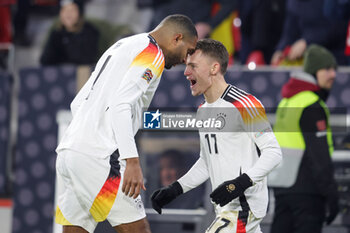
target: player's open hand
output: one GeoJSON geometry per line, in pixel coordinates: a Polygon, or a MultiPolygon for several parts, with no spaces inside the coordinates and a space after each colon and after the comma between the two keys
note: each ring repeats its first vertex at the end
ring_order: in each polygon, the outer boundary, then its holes
{"type": "Polygon", "coordinates": [[[123,182],[122,191],[126,195],[135,199],[140,193],[141,189],[146,190],[143,180],[143,176],[142,172],[138,158],[128,158],[130,159],[126,159],[126,166],[124,174],[124,178],[123,182]]]}
{"type": "Polygon", "coordinates": [[[212,201],[221,206],[224,206],[234,199],[244,194],[244,191],[248,188],[253,185],[252,181],[247,174],[244,173],[238,177],[232,180],[226,181],[217,187],[210,195],[212,201]]]}

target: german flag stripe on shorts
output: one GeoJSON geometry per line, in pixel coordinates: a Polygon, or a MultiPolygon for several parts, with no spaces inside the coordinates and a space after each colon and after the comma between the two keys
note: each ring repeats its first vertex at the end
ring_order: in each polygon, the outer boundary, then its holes
{"type": "Polygon", "coordinates": [[[121,177],[119,171],[120,168],[118,160],[119,155],[118,150],[111,155],[110,160],[110,164],[111,166],[109,175],[103,186],[98,194],[95,199],[90,210],[90,212],[94,219],[98,222],[104,221],[107,217],[113,205],[117,195],[119,188],[121,177]]]}

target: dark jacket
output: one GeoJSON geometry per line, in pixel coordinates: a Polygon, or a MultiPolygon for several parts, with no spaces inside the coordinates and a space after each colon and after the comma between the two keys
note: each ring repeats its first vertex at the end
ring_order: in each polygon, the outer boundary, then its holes
{"type": "Polygon", "coordinates": [[[334,18],[338,19],[342,19],[346,20],[350,19],[350,0],[324,0],[324,8],[323,8],[325,16],[331,19],[335,19],[334,18]]]}
{"type": "Polygon", "coordinates": [[[292,44],[299,39],[304,38],[308,44],[316,43],[323,46],[330,50],[336,57],[338,64],[343,65],[347,63],[347,61],[344,52],[346,38],[347,22],[343,20],[330,19],[324,16],[323,5],[324,7],[324,0],[288,0],[287,3],[286,16],[282,35],[277,46],[277,50],[282,50],[287,46],[292,44]]]}
{"type": "Polygon", "coordinates": [[[277,44],[281,36],[285,14],[285,0],[245,0],[243,1],[239,1],[239,14],[242,23],[241,27],[242,45],[239,55],[241,61],[244,65],[250,53],[255,50],[263,51],[265,62],[269,62],[277,44]]]}
{"type": "Polygon", "coordinates": [[[171,14],[183,14],[191,18],[194,23],[202,22],[206,22],[213,28],[219,25],[232,11],[238,7],[236,0],[169,0],[162,4],[155,6],[154,10],[154,14],[151,21],[150,26],[150,30],[154,29],[165,17],[171,14]],[[219,3],[221,6],[219,11],[212,18],[211,13],[212,4],[215,2],[219,3]]]}
{"type": "MultiPolygon", "coordinates": [[[[305,143],[306,148],[305,149],[295,184],[289,188],[275,188],[275,196],[286,194],[298,194],[319,195],[327,198],[333,195],[337,196],[337,186],[333,174],[333,167],[329,150],[329,146],[326,134],[319,134],[325,130],[329,120],[324,109],[320,103],[321,100],[325,101],[328,96],[328,92],[321,89],[314,83],[302,80],[302,76],[297,79],[292,77],[284,86],[282,90],[282,94],[283,98],[289,98],[303,91],[312,91],[319,96],[319,100],[313,104],[304,109],[299,123],[305,143]]],[[[304,73],[301,75],[309,75],[304,73]]]]}
{"type": "Polygon", "coordinates": [[[80,31],[76,33],[68,32],[64,27],[56,28],[52,30],[47,41],[40,59],[40,63],[43,65],[49,65],[72,64],[78,65],[87,64],[93,64],[97,62],[98,56],[98,50],[99,32],[94,26],[85,21],[80,31]]]}

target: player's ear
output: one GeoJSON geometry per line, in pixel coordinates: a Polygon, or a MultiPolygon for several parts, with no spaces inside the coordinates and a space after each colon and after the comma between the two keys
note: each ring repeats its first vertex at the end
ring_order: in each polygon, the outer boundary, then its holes
{"type": "Polygon", "coordinates": [[[182,40],[183,40],[183,34],[181,33],[176,33],[173,38],[174,38],[174,42],[177,44],[178,43],[182,40]]]}
{"type": "Polygon", "coordinates": [[[211,68],[210,72],[212,75],[216,75],[219,71],[220,73],[220,64],[216,62],[212,64],[212,68],[211,68]]]}

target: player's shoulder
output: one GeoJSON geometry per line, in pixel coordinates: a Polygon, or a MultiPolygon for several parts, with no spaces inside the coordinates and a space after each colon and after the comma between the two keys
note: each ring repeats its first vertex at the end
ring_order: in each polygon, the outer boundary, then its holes
{"type": "Polygon", "coordinates": [[[118,50],[122,49],[127,50],[130,52],[132,52],[134,50],[143,48],[148,45],[148,41],[146,32],[141,34],[137,34],[122,38],[115,42],[110,48],[113,51],[117,51],[115,52],[119,53],[118,50]]]}
{"type": "Polygon", "coordinates": [[[147,33],[141,33],[139,34],[138,34],[123,38],[114,43],[110,48],[113,52],[114,50],[116,54],[120,52],[116,49],[122,49],[122,50],[127,52],[127,54],[131,55],[135,53],[138,54],[145,51],[148,52],[157,52],[161,50],[154,39],[147,33]]]}
{"type": "Polygon", "coordinates": [[[237,107],[256,108],[256,107],[263,108],[263,106],[259,99],[257,98],[253,95],[249,93],[248,93],[241,89],[233,85],[229,85],[221,97],[224,100],[232,104],[237,107]]]}
{"type": "MultiPolygon", "coordinates": [[[[160,52],[162,52],[160,47],[159,46],[156,41],[150,34],[146,33],[141,33],[130,37],[130,45],[144,53],[152,53],[156,54],[160,52]]],[[[162,53],[160,54],[163,55],[162,53]]]]}
{"type": "Polygon", "coordinates": [[[232,85],[230,85],[225,91],[222,97],[222,99],[223,99],[229,103],[236,109],[237,109],[241,116],[244,122],[247,123],[257,120],[266,120],[266,115],[264,107],[260,101],[254,96],[232,85]]]}
{"type": "Polygon", "coordinates": [[[161,60],[165,61],[164,60],[164,55],[161,48],[160,47],[157,43],[156,41],[151,35],[147,34],[147,44],[142,52],[142,53],[146,53],[150,55],[151,57],[155,57],[158,62],[161,60]]]}
{"type": "MultiPolygon", "coordinates": [[[[163,69],[164,65],[164,55],[161,49],[155,40],[152,36],[146,33],[142,33],[144,34],[139,34],[139,36],[134,38],[134,46],[138,46],[136,49],[137,54],[136,55],[134,62],[138,62],[145,63],[143,62],[151,63],[154,68],[157,69],[163,69]],[[139,42],[140,39],[141,45],[139,42]]],[[[129,49],[134,49],[135,52],[135,48],[131,48],[129,49]]]]}

